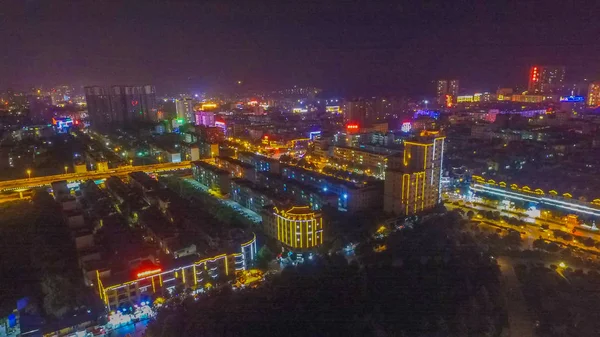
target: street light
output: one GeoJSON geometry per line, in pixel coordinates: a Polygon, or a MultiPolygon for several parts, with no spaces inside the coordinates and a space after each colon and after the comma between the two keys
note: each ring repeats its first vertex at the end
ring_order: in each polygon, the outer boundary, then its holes
{"type": "Polygon", "coordinates": [[[131,159],[129,160],[130,166],[134,166],[132,164],[133,160],[131,159]]]}
{"type": "Polygon", "coordinates": [[[64,167],[65,173],[66,175],[68,172],[68,166],[65,165],[64,167]]]}
{"type": "Polygon", "coordinates": [[[28,175],[29,179],[31,179],[31,170],[30,169],[26,169],[28,170],[26,171],[28,175]]]}
{"type": "Polygon", "coordinates": [[[158,157],[159,163],[160,163],[162,159],[162,157],[160,156],[158,157]]]}

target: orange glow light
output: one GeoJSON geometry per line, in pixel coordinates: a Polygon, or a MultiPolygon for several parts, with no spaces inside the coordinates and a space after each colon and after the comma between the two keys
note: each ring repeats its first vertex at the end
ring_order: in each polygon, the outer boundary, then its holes
{"type": "Polygon", "coordinates": [[[139,273],[137,273],[137,277],[139,278],[155,274],[159,273],[163,270],[160,268],[157,269],[144,271],[139,273]]]}

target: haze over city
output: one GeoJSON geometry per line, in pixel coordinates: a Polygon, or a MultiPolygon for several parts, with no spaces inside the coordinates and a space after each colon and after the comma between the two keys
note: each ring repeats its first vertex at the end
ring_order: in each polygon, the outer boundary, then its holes
{"type": "Polygon", "coordinates": [[[0,87],[27,88],[31,86],[51,87],[68,82],[78,87],[95,84],[154,83],[163,93],[174,93],[186,90],[203,91],[233,90],[237,80],[244,80],[244,89],[271,90],[281,87],[316,85],[337,94],[426,94],[435,78],[461,77],[465,86],[474,90],[494,90],[499,87],[520,85],[528,67],[534,64],[557,64],[569,66],[571,80],[576,81],[600,72],[596,56],[600,51],[593,16],[598,5],[593,2],[525,1],[506,4],[497,2],[480,3],[435,1],[421,3],[388,1],[326,1],[264,3],[257,1],[83,1],[75,3],[67,1],[4,1],[0,37],[5,49],[0,66],[0,87]]]}

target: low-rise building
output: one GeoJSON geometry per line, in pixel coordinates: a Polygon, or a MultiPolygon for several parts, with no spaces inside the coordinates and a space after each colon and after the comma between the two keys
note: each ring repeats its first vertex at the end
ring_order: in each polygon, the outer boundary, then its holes
{"type": "Polygon", "coordinates": [[[218,167],[229,172],[230,172],[232,178],[243,178],[255,182],[256,180],[256,174],[255,167],[252,165],[233,158],[223,156],[215,157],[215,162],[218,167]]]}
{"type": "Polygon", "coordinates": [[[382,205],[383,195],[383,181],[379,181],[375,179],[356,182],[341,179],[305,169],[295,166],[285,165],[282,169],[282,176],[286,179],[295,180],[306,184],[326,192],[334,193],[337,197],[337,209],[353,213],[358,211],[375,210],[380,209],[382,205]]]}
{"type": "Polygon", "coordinates": [[[201,161],[197,161],[192,163],[192,170],[194,179],[202,184],[206,186],[210,189],[215,191],[221,194],[227,194],[230,192],[231,178],[231,173],[218,167],[201,161]]]}
{"type": "Polygon", "coordinates": [[[276,173],[280,173],[280,163],[278,160],[251,152],[243,151],[238,151],[238,158],[240,161],[255,167],[256,171],[266,171],[276,173]]]}
{"type": "Polygon", "coordinates": [[[270,209],[266,209],[262,212],[263,218],[263,225],[264,231],[267,235],[276,239],[283,245],[293,250],[300,251],[309,251],[317,248],[323,244],[323,221],[321,213],[313,211],[307,206],[294,206],[288,209],[281,209],[274,207],[270,209]]]}

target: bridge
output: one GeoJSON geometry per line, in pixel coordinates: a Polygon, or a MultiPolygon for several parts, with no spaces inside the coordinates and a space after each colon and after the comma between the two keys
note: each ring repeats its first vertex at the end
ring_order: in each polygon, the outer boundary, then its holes
{"type": "Polygon", "coordinates": [[[90,171],[83,173],[71,173],[47,176],[36,177],[4,181],[0,181],[0,192],[9,191],[22,191],[40,187],[49,186],[52,182],[65,180],[69,182],[85,181],[90,179],[94,180],[105,179],[111,176],[125,176],[131,172],[140,171],[149,173],[156,172],[190,168],[190,161],[184,161],[177,163],[165,163],[136,166],[126,166],[104,171],[90,171]]]}

